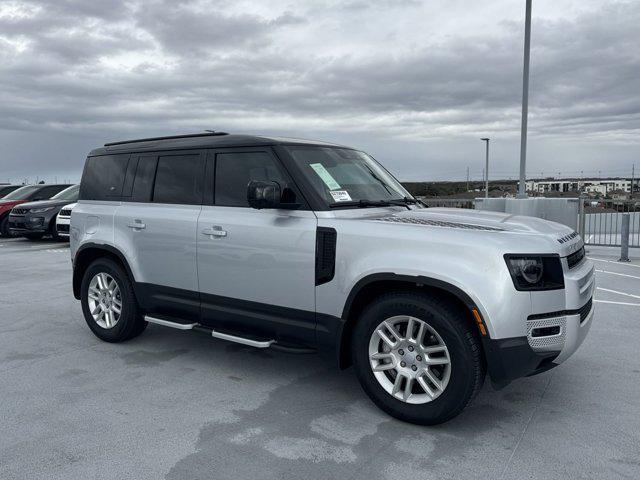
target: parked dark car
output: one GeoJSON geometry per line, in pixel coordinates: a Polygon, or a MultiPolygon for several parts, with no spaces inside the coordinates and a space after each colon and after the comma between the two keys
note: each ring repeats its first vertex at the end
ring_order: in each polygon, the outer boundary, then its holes
{"type": "Polygon", "coordinates": [[[9,215],[12,208],[20,204],[35,201],[49,199],[63,190],[71,186],[70,184],[38,184],[36,185],[29,185],[23,186],[10,193],[0,200],[0,237],[6,237],[11,235],[9,229],[9,215]]]}
{"type": "Polygon", "coordinates": [[[39,239],[46,235],[51,235],[57,239],[57,234],[55,226],[56,222],[56,217],[62,207],[72,202],[77,201],[79,192],[79,185],[73,185],[59,192],[48,200],[35,201],[26,203],[19,204],[12,209],[9,216],[8,225],[11,236],[22,236],[31,239],[39,239]]]}
{"type": "Polygon", "coordinates": [[[0,199],[17,189],[23,186],[21,185],[9,185],[3,184],[5,185],[0,185],[0,199]]]}

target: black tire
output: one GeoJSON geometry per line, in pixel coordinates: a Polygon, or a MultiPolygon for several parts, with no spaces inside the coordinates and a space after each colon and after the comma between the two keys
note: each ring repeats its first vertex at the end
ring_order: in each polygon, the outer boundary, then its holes
{"type": "Polygon", "coordinates": [[[8,214],[1,218],[0,221],[0,237],[12,237],[11,233],[9,229],[9,216],[8,214]]]}
{"type": "Polygon", "coordinates": [[[478,336],[465,317],[465,312],[455,304],[429,296],[416,293],[399,292],[386,294],[378,298],[365,308],[354,328],[351,345],[353,362],[357,377],[366,393],[378,407],[392,416],[403,421],[423,425],[436,425],[447,421],[458,415],[476,395],[483,385],[486,369],[478,336]],[[451,371],[448,384],[439,396],[427,403],[417,404],[406,403],[387,392],[374,376],[369,358],[369,341],[374,331],[382,321],[398,315],[407,315],[420,319],[435,329],[447,346],[451,362],[451,371]]]}
{"type": "Polygon", "coordinates": [[[129,340],[141,334],[147,326],[139,309],[130,279],[126,273],[119,264],[107,258],[101,258],[92,262],[83,275],[81,286],[81,301],[83,313],[88,326],[97,337],[107,342],[116,343],[129,340]],[[120,290],[122,305],[121,315],[115,326],[111,328],[104,328],[96,323],[89,309],[88,300],[89,285],[94,276],[99,273],[108,273],[116,282],[120,290]]]}
{"type": "Polygon", "coordinates": [[[51,223],[49,229],[51,235],[53,240],[59,242],[64,241],[67,239],[64,237],[62,237],[58,235],[57,226],[57,215],[55,215],[51,221],[51,223]]]}
{"type": "Polygon", "coordinates": [[[39,240],[43,238],[44,234],[38,233],[36,234],[24,234],[23,237],[29,240],[39,240]]]}

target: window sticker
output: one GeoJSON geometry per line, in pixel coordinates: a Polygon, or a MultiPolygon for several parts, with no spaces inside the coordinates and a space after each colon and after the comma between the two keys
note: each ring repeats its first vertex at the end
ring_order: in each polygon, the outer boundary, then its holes
{"type": "Polygon", "coordinates": [[[331,190],[336,190],[341,188],[341,187],[330,174],[321,163],[313,163],[315,164],[310,164],[310,166],[327,186],[331,190]]]}
{"type": "Polygon", "coordinates": [[[334,201],[337,202],[351,201],[352,199],[349,194],[346,190],[335,190],[329,192],[333,198],[334,201]]]}

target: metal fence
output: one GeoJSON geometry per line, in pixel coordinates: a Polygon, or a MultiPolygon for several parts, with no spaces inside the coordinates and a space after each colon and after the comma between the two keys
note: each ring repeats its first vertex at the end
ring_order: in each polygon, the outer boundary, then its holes
{"type": "Polygon", "coordinates": [[[620,246],[622,242],[622,223],[623,215],[629,214],[629,247],[640,248],[640,201],[604,200],[600,201],[584,200],[580,221],[581,231],[585,244],[597,246],[620,246]]]}
{"type": "MultiPolygon", "coordinates": [[[[622,219],[624,214],[629,214],[629,247],[640,248],[640,200],[597,200],[583,199],[578,220],[578,229],[587,245],[602,246],[622,246],[622,219]]],[[[424,204],[430,207],[443,207],[475,209],[475,199],[463,199],[419,197],[424,204]]]]}
{"type": "Polygon", "coordinates": [[[475,209],[474,199],[456,199],[444,198],[422,197],[418,197],[426,206],[431,207],[445,207],[454,208],[475,209]]]}

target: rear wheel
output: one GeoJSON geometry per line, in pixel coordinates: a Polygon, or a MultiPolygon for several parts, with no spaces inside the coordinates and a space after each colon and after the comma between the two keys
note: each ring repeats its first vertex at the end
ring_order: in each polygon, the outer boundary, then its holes
{"type": "Polygon", "coordinates": [[[459,414],[481,388],[485,374],[479,339],[466,320],[464,311],[448,302],[415,293],[392,293],[380,297],[366,308],[355,327],[352,339],[352,355],[356,373],[366,393],[384,411],[401,420],[417,424],[430,425],[443,423],[459,414]]]}
{"type": "Polygon", "coordinates": [[[116,262],[106,258],[101,258],[93,262],[87,269],[84,274],[81,287],[81,303],[86,322],[95,335],[106,342],[122,342],[135,337],[142,333],[146,327],[147,323],[143,318],[139,310],[131,282],[126,273],[116,262]]]}

